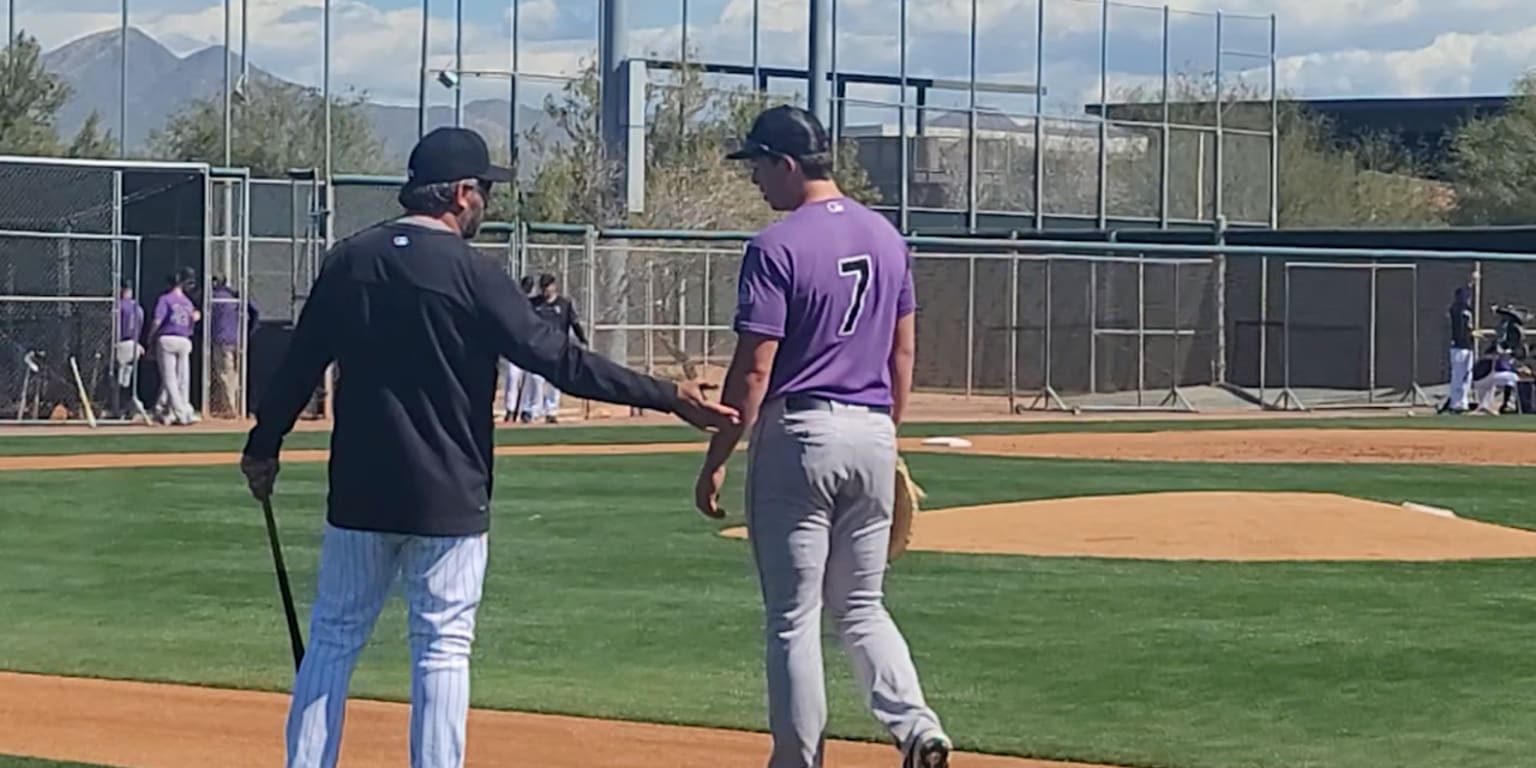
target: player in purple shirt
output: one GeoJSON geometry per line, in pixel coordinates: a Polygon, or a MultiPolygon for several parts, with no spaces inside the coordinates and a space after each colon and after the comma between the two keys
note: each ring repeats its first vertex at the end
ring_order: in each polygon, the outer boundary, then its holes
{"type": "Polygon", "coordinates": [[[773,747],[769,768],[810,768],[823,765],[826,710],[820,626],[821,609],[829,611],[872,712],[901,749],[907,768],[944,768],[952,746],[935,713],[927,706],[907,643],[882,603],[895,491],[896,431],[909,397],[915,346],[914,298],[907,248],[900,234],[883,217],[842,194],[830,174],[831,146],[819,121],[805,110],[781,105],[759,115],[741,149],[729,157],[753,162],[753,179],[771,208],[790,213],[747,244],[738,284],[737,347],[723,385],[722,402],[740,410],[743,427],[722,429],[713,438],[696,487],[696,504],[706,516],[721,518],[718,500],[727,462],[744,430],[750,428],[745,512],[765,607],[766,668],[773,747]]]}
{"type": "Polygon", "coordinates": [[[168,280],[168,288],[157,300],[149,336],[156,349],[160,369],[161,387],[161,398],[170,413],[161,413],[162,421],[183,425],[193,424],[199,420],[190,404],[190,384],[192,341],[195,325],[202,317],[185,292],[184,277],[174,274],[168,280]]]}
{"type": "Polygon", "coordinates": [[[120,290],[120,295],[116,305],[119,333],[114,347],[115,379],[118,390],[118,407],[127,410],[121,403],[127,403],[141,409],[136,393],[132,391],[134,374],[137,362],[144,353],[144,349],[140,342],[143,329],[144,310],[135,298],[133,288],[125,283],[120,290]]]}
{"type": "MultiPolygon", "coordinates": [[[[239,394],[241,383],[239,367],[240,356],[238,352],[241,341],[241,302],[238,292],[229,286],[227,278],[220,276],[214,278],[209,298],[210,307],[209,328],[213,351],[211,391],[212,409],[218,418],[237,418],[243,415],[239,412],[239,394]]],[[[259,320],[258,310],[251,302],[245,301],[246,326],[253,332],[259,320]]]]}

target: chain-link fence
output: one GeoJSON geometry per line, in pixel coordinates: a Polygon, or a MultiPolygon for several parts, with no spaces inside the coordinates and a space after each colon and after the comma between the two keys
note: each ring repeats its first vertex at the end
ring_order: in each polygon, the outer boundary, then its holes
{"type": "Polygon", "coordinates": [[[0,418],[19,421],[77,422],[133,419],[133,393],[138,380],[143,310],[133,298],[137,278],[140,238],[89,233],[59,233],[0,230],[0,359],[0,418]]]}

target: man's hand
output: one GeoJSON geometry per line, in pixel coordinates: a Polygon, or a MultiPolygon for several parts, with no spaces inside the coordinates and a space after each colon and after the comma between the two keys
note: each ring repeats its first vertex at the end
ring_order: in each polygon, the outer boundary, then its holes
{"type": "Polygon", "coordinates": [[[740,424],[740,414],[734,409],[722,404],[709,402],[704,394],[700,383],[692,381],[681,381],[676,383],[678,404],[675,415],[697,428],[710,432],[740,424]]]}
{"type": "Polygon", "coordinates": [[[719,495],[726,476],[726,470],[723,465],[716,469],[711,470],[707,464],[701,470],[695,486],[695,500],[696,508],[705,516],[714,519],[722,519],[725,515],[724,511],[719,507],[719,495]]]}
{"type": "Polygon", "coordinates": [[[275,458],[266,459],[242,456],[241,463],[241,469],[246,478],[253,497],[262,502],[270,500],[275,485],[275,481],[279,470],[279,461],[275,458]]]}

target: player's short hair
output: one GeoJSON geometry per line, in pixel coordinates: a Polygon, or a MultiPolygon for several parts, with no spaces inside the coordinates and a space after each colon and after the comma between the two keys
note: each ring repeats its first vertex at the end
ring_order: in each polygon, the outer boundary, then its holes
{"type": "Polygon", "coordinates": [[[558,281],[555,275],[551,273],[542,273],[539,277],[538,284],[541,289],[546,288],[552,285],[556,285],[558,281]]]}
{"type": "Polygon", "coordinates": [[[474,180],[460,180],[402,187],[398,195],[398,202],[407,213],[437,217],[453,211],[455,206],[458,186],[474,180]]]}
{"type": "Polygon", "coordinates": [[[728,160],[745,160],[765,158],[789,158],[794,160],[806,178],[813,180],[827,180],[832,178],[832,160],[833,146],[823,125],[814,113],[794,105],[782,104],[765,110],[756,117],[750,130],[738,149],[726,155],[728,160]]]}
{"type": "Polygon", "coordinates": [[[830,153],[817,154],[794,158],[804,176],[810,180],[829,180],[833,178],[833,165],[830,153]]]}
{"type": "Polygon", "coordinates": [[[530,275],[524,275],[520,280],[520,286],[524,293],[532,292],[535,282],[535,278],[530,275]]]}

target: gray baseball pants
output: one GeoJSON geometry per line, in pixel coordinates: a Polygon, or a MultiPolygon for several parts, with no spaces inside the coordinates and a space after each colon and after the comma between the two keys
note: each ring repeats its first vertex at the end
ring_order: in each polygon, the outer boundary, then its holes
{"type": "Polygon", "coordinates": [[[773,748],[768,768],[821,768],[824,757],[824,732],[827,718],[820,615],[825,607],[851,663],[865,700],[876,718],[900,747],[941,724],[926,703],[907,643],[883,605],[883,586],[893,509],[897,450],[894,424],[888,414],[819,400],[819,407],[806,407],[794,397],[766,402],[749,438],[745,515],[765,606],[766,672],[773,748]]]}

